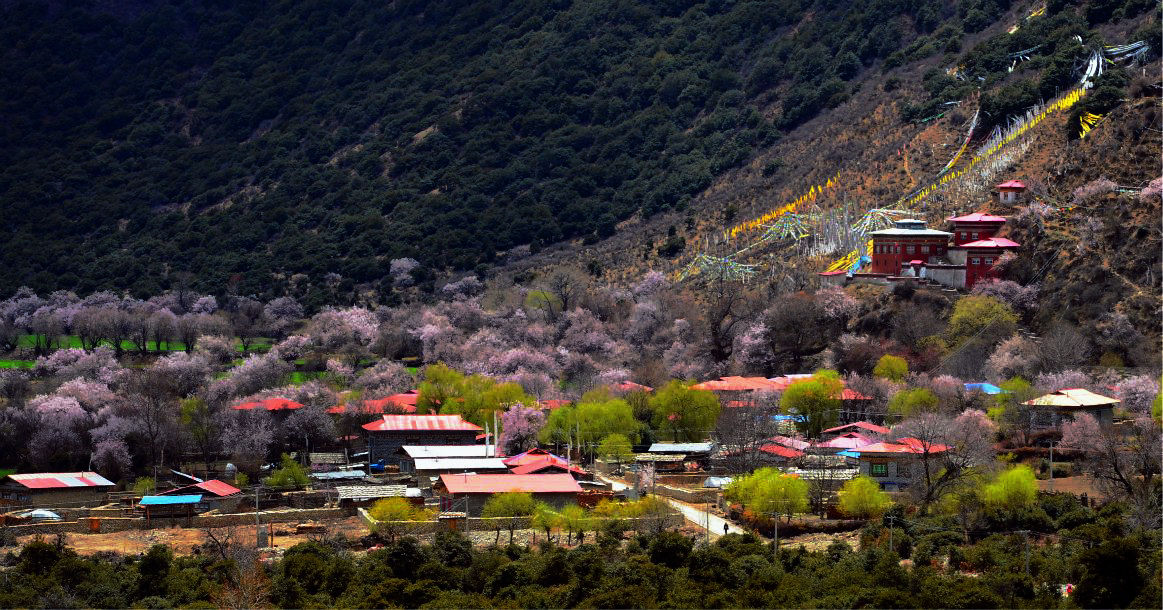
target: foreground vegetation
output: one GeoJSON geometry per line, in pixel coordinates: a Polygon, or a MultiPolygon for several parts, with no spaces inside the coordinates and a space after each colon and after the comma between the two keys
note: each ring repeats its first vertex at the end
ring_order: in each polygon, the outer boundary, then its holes
{"type": "Polygon", "coordinates": [[[707,546],[678,533],[637,534],[625,541],[599,532],[596,543],[567,548],[552,545],[475,548],[461,535],[442,532],[428,545],[406,537],[365,553],[343,538],[297,544],[273,561],[260,562],[253,549],[220,533],[190,556],[176,557],[168,547],[156,546],[138,558],[107,554],[83,558],[58,541],[36,541],[4,557],[6,578],[0,579],[0,607],[302,607],[670,607],[1087,608],[1160,607],[1159,531],[1128,531],[1118,504],[1093,511],[1064,496],[1041,496],[1037,505],[1021,513],[1000,514],[995,528],[965,533],[949,520],[911,518],[899,513],[871,523],[861,531],[859,550],[839,541],[816,553],[784,546],[775,558],[770,545],[751,535],[728,535],[707,546]]]}

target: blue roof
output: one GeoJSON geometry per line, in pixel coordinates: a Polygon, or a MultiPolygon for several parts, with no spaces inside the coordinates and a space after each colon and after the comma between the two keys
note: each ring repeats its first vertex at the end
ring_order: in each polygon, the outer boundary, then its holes
{"type": "Polygon", "coordinates": [[[202,494],[194,495],[178,495],[156,496],[144,496],[141,500],[139,504],[144,506],[161,505],[173,505],[196,504],[202,500],[202,494]]]}
{"type": "Polygon", "coordinates": [[[805,421],[805,417],[801,415],[777,414],[779,415],[771,415],[772,420],[779,421],[805,421]]]}
{"type": "Polygon", "coordinates": [[[839,455],[847,457],[858,458],[860,457],[860,452],[849,449],[835,453],[839,455]]]}
{"type": "Polygon", "coordinates": [[[964,383],[965,389],[971,391],[975,390],[983,392],[983,393],[993,395],[1005,393],[1010,393],[994,385],[989,383],[964,383]]]}

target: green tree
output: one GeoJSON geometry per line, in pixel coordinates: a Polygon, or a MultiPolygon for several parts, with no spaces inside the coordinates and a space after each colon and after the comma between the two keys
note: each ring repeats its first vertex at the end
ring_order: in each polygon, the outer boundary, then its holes
{"type": "Polygon", "coordinates": [[[280,468],[272,471],[271,475],[263,479],[263,484],[267,486],[278,488],[286,488],[290,487],[301,488],[306,487],[309,482],[308,474],[303,466],[298,463],[287,454],[282,454],[280,468]]]}
{"type": "Polygon", "coordinates": [[[607,460],[614,460],[619,466],[624,462],[628,460],[633,456],[632,447],[629,439],[625,435],[618,433],[614,433],[608,435],[602,439],[598,449],[598,454],[607,460]]]}
{"type": "Polygon", "coordinates": [[[656,429],[669,429],[673,440],[698,441],[704,439],[718,417],[720,406],[718,399],[710,391],[691,389],[692,382],[672,380],[650,399],[650,404],[653,411],[653,424],[656,429]]]}
{"type": "Polygon", "coordinates": [[[876,518],[883,514],[893,502],[888,494],[881,490],[879,484],[869,477],[865,476],[859,476],[846,482],[838,493],[839,505],[841,512],[848,516],[858,518],[876,518]]]}
{"type": "Polygon", "coordinates": [[[878,361],[872,373],[876,376],[898,382],[903,381],[909,371],[907,361],[900,357],[889,354],[884,354],[878,361]]]}
{"type": "Polygon", "coordinates": [[[958,300],[954,308],[947,331],[953,344],[958,344],[970,340],[980,341],[991,345],[1014,334],[1017,327],[1017,316],[1007,305],[992,297],[981,295],[969,295],[958,300]]]}
{"type": "Polygon", "coordinates": [[[560,512],[561,518],[561,527],[565,528],[567,532],[566,544],[572,543],[574,532],[584,532],[586,528],[588,520],[588,516],[585,509],[575,504],[569,504],[562,508],[560,512]]]}
{"type": "Polygon", "coordinates": [[[376,520],[375,530],[388,538],[389,543],[394,541],[405,527],[403,523],[408,522],[431,520],[434,512],[417,507],[404,498],[394,497],[378,500],[368,511],[368,516],[376,520]]]}
{"type": "Polygon", "coordinates": [[[494,412],[503,411],[517,404],[536,408],[537,400],[524,392],[520,385],[512,382],[501,382],[486,376],[477,374],[466,376],[440,363],[424,367],[424,380],[420,383],[416,409],[421,413],[460,414],[467,420],[480,425],[491,424],[494,412]]]}
{"type": "Polygon", "coordinates": [[[760,514],[784,515],[789,521],[794,514],[806,512],[809,507],[807,482],[795,476],[785,474],[774,468],[760,468],[749,475],[734,479],[727,487],[724,493],[728,499],[738,502],[760,514]]]}
{"type": "Polygon", "coordinates": [[[603,439],[611,434],[622,434],[631,440],[636,438],[641,424],[633,416],[631,408],[624,400],[598,396],[595,402],[589,402],[584,399],[579,403],[554,410],[540,434],[540,438],[543,443],[581,443],[585,446],[594,447],[603,439]]]}
{"type": "Polygon", "coordinates": [[[908,388],[894,394],[889,401],[888,408],[889,412],[907,418],[922,413],[935,411],[939,403],[938,397],[930,390],[923,388],[908,388]]]}
{"type": "Polygon", "coordinates": [[[1016,376],[1000,383],[1001,393],[994,395],[994,407],[989,410],[991,417],[997,421],[1005,433],[1015,435],[1022,444],[1027,443],[1034,430],[1033,409],[1024,403],[1038,396],[1037,390],[1030,383],[1020,376],[1016,376]]]}
{"type": "Polygon", "coordinates": [[[146,495],[155,491],[156,487],[155,480],[151,477],[140,477],[135,480],[133,487],[134,494],[146,495]]]}
{"type": "Polygon", "coordinates": [[[493,495],[485,504],[482,510],[482,518],[497,518],[497,541],[499,541],[499,533],[502,526],[507,527],[510,534],[510,543],[513,542],[515,529],[523,517],[533,516],[537,507],[531,493],[518,492],[506,492],[493,495]]]}
{"type": "Polygon", "coordinates": [[[982,486],[980,493],[981,500],[986,507],[996,510],[1012,511],[1034,505],[1036,499],[1037,485],[1034,473],[1027,465],[1017,465],[998,474],[994,480],[982,486]]]}
{"type": "Polygon", "coordinates": [[[535,529],[544,530],[547,541],[552,542],[552,530],[562,527],[563,521],[562,515],[547,504],[543,502],[537,502],[531,525],[535,529]]]}
{"type": "Polygon", "coordinates": [[[834,371],[820,370],[810,378],[792,382],[783,393],[780,400],[780,406],[782,411],[799,415],[800,419],[796,423],[801,432],[811,438],[817,438],[823,430],[833,426],[838,419],[838,412],[842,404],[841,398],[844,387],[842,382],[834,371]]]}

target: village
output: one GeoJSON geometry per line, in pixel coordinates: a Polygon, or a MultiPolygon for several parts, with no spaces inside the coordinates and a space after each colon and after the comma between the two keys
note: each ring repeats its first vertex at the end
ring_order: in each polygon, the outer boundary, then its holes
{"type": "MultiPolygon", "coordinates": [[[[268,476],[255,485],[228,459],[170,462],[152,472],[151,489],[133,489],[93,471],[12,473],[0,479],[0,529],[8,542],[64,533],[73,538],[148,530],[248,528],[259,547],[278,548],[280,536],[347,534],[431,536],[440,531],[493,533],[497,543],[502,532],[565,532],[582,543],[586,530],[677,529],[707,541],[728,533],[750,531],[778,539],[782,515],[786,545],[803,536],[845,537],[893,507],[903,515],[928,510],[971,479],[1016,469],[1036,477],[1038,492],[1073,493],[1085,507],[1110,500],[1101,470],[1086,471],[1084,464],[1106,449],[1100,443],[1131,444],[1150,434],[1121,403],[1125,388],[1109,382],[1104,393],[1081,387],[1046,387],[1044,393],[998,378],[899,390],[887,406],[826,370],[768,377],[730,375],[698,382],[672,383],[666,389],[678,403],[660,422],[652,442],[638,444],[636,432],[586,420],[580,412],[555,420],[554,411],[575,409],[571,400],[551,399],[496,410],[474,423],[461,411],[446,412],[430,384],[374,399],[344,402],[325,408],[327,418],[355,423],[350,434],[304,446],[263,467],[268,476]],[[558,426],[550,436],[515,432],[529,420],[558,426]],[[703,408],[697,426],[678,422],[703,408]],[[595,426],[610,432],[600,439],[582,431],[595,426]],[[790,488],[772,478],[797,480],[790,488]]],[[[951,231],[930,230],[917,220],[897,220],[892,228],[871,233],[870,253],[850,269],[820,274],[821,284],[918,285],[960,294],[998,278],[997,262],[1020,245],[1003,236],[1006,218],[981,212],[948,218],[951,231]]],[[[268,394],[228,406],[240,417],[258,413],[279,425],[305,406],[289,397],[268,394]]],[[[601,388],[603,399],[654,405],[655,389],[624,378],[601,388]]],[[[906,379],[906,360],[887,354],[879,359],[873,376],[896,382],[906,379]]],[[[997,205],[1013,206],[1027,187],[1013,179],[997,186],[997,205]]],[[[1140,472],[1148,489],[1158,472],[1157,460],[1140,472]]]]}

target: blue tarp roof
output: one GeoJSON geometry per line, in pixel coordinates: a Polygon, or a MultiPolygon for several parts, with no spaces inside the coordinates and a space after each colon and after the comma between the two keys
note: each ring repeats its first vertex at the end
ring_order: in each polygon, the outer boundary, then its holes
{"type": "Polygon", "coordinates": [[[139,503],[144,506],[159,505],[173,505],[196,504],[202,500],[202,494],[194,495],[179,495],[157,496],[144,496],[139,503]]]}
{"type": "Polygon", "coordinates": [[[800,415],[778,414],[780,415],[772,415],[771,418],[776,421],[803,421],[805,420],[804,416],[800,415]]]}
{"type": "Polygon", "coordinates": [[[973,390],[980,391],[986,394],[994,395],[1008,392],[990,383],[965,383],[964,385],[966,390],[975,391],[973,390]]]}
{"type": "Polygon", "coordinates": [[[839,455],[847,457],[859,458],[860,454],[858,451],[850,450],[845,450],[836,453],[838,454],[835,455],[839,455]]]}

